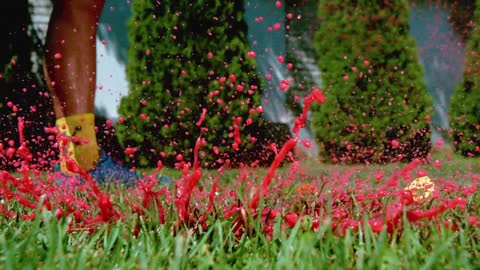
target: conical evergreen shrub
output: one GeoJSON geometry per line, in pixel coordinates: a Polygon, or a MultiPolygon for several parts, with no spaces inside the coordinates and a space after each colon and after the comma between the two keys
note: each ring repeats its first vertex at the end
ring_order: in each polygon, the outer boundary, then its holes
{"type": "Polygon", "coordinates": [[[130,94],[122,99],[119,111],[122,118],[117,126],[117,133],[122,146],[137,150],[134,154],[130,152],[139,165],[147,166],[156,165],[158,160],[172,164],[181,160],[191,161],[193,148],[202,128],[206,144],[201,149],[201,157],[207,166],[217,167],[226,163],[246,163],[261,156],[259,151],[252,151],[259,142],[264,130],[261,109],[261,83],[255,71],[255,59],[248,56],[247,26],[243,18],[243,1],[226,1],[215,0],[181,1],[168,0],[164,1],[133,1],[133,15],[128,24],[130,44],[128,52],[127,76],[130,84],[130,94]]]}
{"type": "Polygon", "coordinates": [[[315,37],[315,46],[319,56],[318,63],[321,70],[326,94],[326,101],[322,106],[316,107],[312,121],[315,134],[322,148],[321,154],[325,159],[350,163],[365,162],[386,162],[425,157],[430,152],[431,146],[430,140],[431,136],[429,118],[432,111],[432,100],[426,90],[422,68],[418,61],[415,41],[409,34],[409,26],[408,22],[409,10],[407,1],[400,0],[384,1],[355,1],[321,0],[319,6],[320,26],[315,37]]]}
{"type": "Polygon", "coordinates": [[[454,149],[459,153],[466,156],[480,156],[480,24],[480,1],[476,0],[476,10],[474,16],[474,25],[467,43],[464,77],[462,82],[461,82],[452,96],[449,113],[450,119],[450,125],[453,137],[454,149]]]}

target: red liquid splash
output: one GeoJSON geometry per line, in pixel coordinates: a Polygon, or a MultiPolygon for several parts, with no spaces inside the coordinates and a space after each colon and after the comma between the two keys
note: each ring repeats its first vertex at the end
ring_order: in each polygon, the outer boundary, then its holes
{"type": "MultiPolygon", "coordinates": [[[[235,220],[233,232],[239,236],[252,230],[248,224],[249,218],[261,219],[263,226],[262,231],[269,236],[273,234],[275,219],[283,218],[283,227],[293,227],[299,222],[303,223],[310,219],[309,227],[315,231],[328,219],[333,230],[340,235],[349,229],[357,230],[366,220],[372,231],[377,232],[384,230],[391,233],[401,228],[403,213],[405,213],[408,221],[414,224],[437,219],[448,210],[454,208],[465,209],[468,198],[477,191],[479,176],[472,173],[470,186],[459,187],[447,181],[437,181],[433,196],[429,199],[431,206],[425,207],[422,201],[415,201],[411,192],[403,188],[412,180],[413,175],[424,176],[428,173],[424,170],[415,171],[425,161],[415,160],[385,180],[384,172],[376,172],[365,179],[355,179],[354,185],[351,181],[357,168],[353,168],[346,172],[333,171],[327,176],[318,176],[307,183],[300,183],[294,196],[285,196],[284,189],[297,185],[295,181],[302,172],[298,161],[293,161],[286,178],[276,175],[276,171],[287,157],[293,158],[290,154],[297,144],[299,131],[306,125],[308,111],[314,102],[322,104],[325,98],[320,89],[314,89],[304,100],[304,107],[292,130],[295,137],[290,139],[281,147],[258,188],[246,168],[241,169],[239,177],[233,187],[219,187],[220,175],[216,176],[209,191],[205,191],[199,183],[203,175],[199,155],[200,149],[205,143],[202,135],[197,139],[193,153],[194,157],[193,164],[187,163],[179,156],[179,165],[183,171],[183,176],[176,181],[176,191],[173,195],[170,189],[164,188],[159,189],[154,175],[147,175],[137,183],[136,188],[125,191],[132,195],[127,201],[131,206],[131,211],[141,216],[149,214],[144,210],[156,209],[160,223],[171,222],[178,225],[208,227],[209,216],[221,217],[235,220]],[[178,220],[166,220],[165,209],[171,203],[175,203],[178,220]],[[245,191],[244,205],[236,192],[243,187],[245,191]],[[261,209],[259,204],[262,197],[265,203],[261,209]],[[374,185],[368,178],[375,179],[374,185]],[[218,209],[223,209],[221,214],[218,209]],[[282,213],[288,213],[283,217],[282,213]]],[[[74,178],[65,180],[63,185],[58,182],[59,175],[53,174],[42,179],[41,174],[34,171],[30,165],[32,157],[24,136],[24,119],[19,117],[18,124],[20,136],[20,145],[17,150],[11,145],[9,149],[0,148],[0,154],[5,155],[12,149],[21,160],[18,170],[21,176],[17,177],[6,171],[0,171],[0,214],[9,218],[19,217],[25,220],[35,219],[37,208],[55,213],[57,218],[72,217],[71,231],[85,228],[90,230],[99,225],[119,220],[129,215],[129,211],[123,212],[115,208],[112,199],[115,194],[106,194],[72,159],[67,159],[67,166],[69,170],[80,175],[87,182],[83,183],[74,178]],[[10,207],[14,201],[23,206],[14,208],[10,207]]],[[[238,148],[241,144],[240,133],[241,118],[234,118],[233,139],[238,148]]],[[[470,215],[468,222],[474,226],[480,226],[480,221],[475,217],[470,215]]],[[[208,111],[203,110],[196,126],[200,127],[208,111]]],[[[69,139],[57,133],[57,141],[65,141],[69,139]]],[[[448,228],[455,228],[457,224],[448,222],[448,228]]],[[[155,175],[163,166],[159,163],[155,175]]],[[[235,81],[235,76],[229,76],[231,81],[235,81]]],[[[218,173],[224,172],[222,167],[218,173]]],[[[202,128],[202,133],[208,131],[202,128]]]]}

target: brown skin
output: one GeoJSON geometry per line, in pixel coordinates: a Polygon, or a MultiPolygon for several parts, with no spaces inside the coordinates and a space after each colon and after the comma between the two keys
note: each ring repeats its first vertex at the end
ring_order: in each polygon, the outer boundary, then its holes
{"type": "Polygon", "coordinates": [[[45,43],[44,66],[45,76],[53,97],[54,108],[57,119],[67,116],[94,112],[94,107],[96,80],[96,34],[99,20],[105,1],[101,0],[55,0],[53,10],[49,24],[45,43]]]}

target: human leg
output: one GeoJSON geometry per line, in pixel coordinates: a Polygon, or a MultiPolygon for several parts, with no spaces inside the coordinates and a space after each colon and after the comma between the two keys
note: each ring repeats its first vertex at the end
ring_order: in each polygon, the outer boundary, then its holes
{"type": "MultiPolygon", "coordinates": [[[[141,177],[136,172],[115,162],[103,151],[99,151],[96,138],[94,122],[94,104],[96,81],[96,35],[99,18],[106,0],[56,0],[50,21],[45,45],[44,66],[44,71],[46,79],[52,94],[58,129],[66,135],[80,138],[84,141],[78,144],[71,142],[64,146],[60,145],[62,149],[67,148],[67,156],[75,160],[82,169],[89,172],[90,176],[98,182],[118,182],[127,185],[131,185],[141,177]]],[[[61,171],[68,174],[65,158],[61,157],[60,162],[61,171]]],[[[159,177],[159,183],[170,185],[172,181],[167,177],[159,177]]]]}
{"type": "MultiPolygon", "coordinates": [[[[88,171],[94,168],[99,157],[99,152],[95,134],[94,119],[94,105],[96,81],[96,34],[99,18],[104,5],[104,0],[55,0],[54,6],[49,25],[45,45],[44,64],[46,81],[52,93],[58,128],[67,135],[72,135],[82,140],[78,143],[70,143],[68,150],[70,157],[76,160],[81,168],[88,171]]],[[[62,170],[66,170],[64,163],[62,170]]]]}

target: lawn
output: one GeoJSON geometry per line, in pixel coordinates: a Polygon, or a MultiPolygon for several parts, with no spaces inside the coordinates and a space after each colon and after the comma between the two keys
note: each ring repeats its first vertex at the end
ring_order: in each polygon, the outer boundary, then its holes
{"type": "MultiPolygon", "coordinates": [[[[479,222],[475,219],[480,216],[480,202],[476,187],[480,173],[479,159],[465,159],[444,150],[434,152],[430,163],[421,164],[400,174],[399,185],[383,196],[361,202],[358,195],[370,195],[376,190],[380,191],[390,178],[409,164],[373,165],[335,165],[306,161],[296,164],[288,163],[279,169],[270,186],[269,194],[260,198],[256,212],[250,207],[242,207],[229,217],[227,213],[235,205],[242,206],[250,205],[247,201],[255,195],[253,184],[260,183],[267,173],[267,169],[233,169],[225,172],[205,171],[191,198],[188,217],[181,221],[175,201],[167,195],[159,195],[160,199],[142,211],[133,211],[132,204],[138,197],[138,191],[114,187],[101,187],[110,196],[114,207],[120,214],[121,218],[89,226],[76,226],[72,215],[57,216],[53,211],[30,210],[38,214],[31,220],[25,220],[19,216],[9,218],[4,216],[0,217],[0,268],[11,269],[90,269],[94,268],[111,269],[174,269],[205,268],[225,269],[235,268],[261,269],[478,269],[480,265],[479,222]],[[386,220],[400,190],[414,177],[427,174],[435,183],[435,195],[423,201],[405,205],[392,228],[385,226],[378,230],[369,225],[371,220],[380,214],[380,220],[386,220]],[[459,198],[464,198],[464,203],[410,223],[409,215],[417,210],[427,212],[431,209],[453,202],[459,198]],[[219,180],[214,199],[210,201],[209,196],[214,180],[218,175],[219,180]],[[159,207],[163,210],[163,220],[159,216],[159,207]],[[470,192],[465,192],[462,186],[470,187],[470,192]],[[341,200],[345,195],[352,200],[341,200]]],[[[16,213],[29,213],[29,209],[12,200],[2,202],[3,206],[16,213]]],[[[163,174],[172,175],[176,181],[180,181],[182,172],[164,169],[163,174]]],[[[93,201],[86,191],[77,191],[75,195],[93,201]]],[[[92,205],[83,209],[86,213],[99,211],[92,205]]],[[[169,192],[176,193],[175,188],[169,188],[169,192]]]]}

